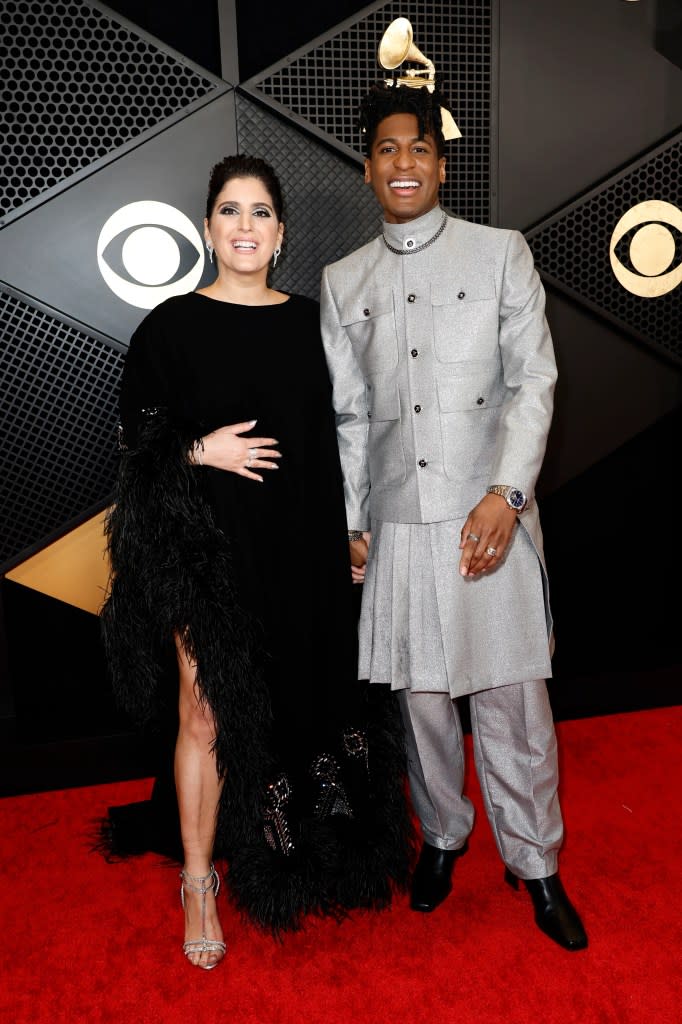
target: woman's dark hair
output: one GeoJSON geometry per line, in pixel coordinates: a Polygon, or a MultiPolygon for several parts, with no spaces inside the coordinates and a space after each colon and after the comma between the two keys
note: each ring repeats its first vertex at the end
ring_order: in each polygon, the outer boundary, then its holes
{"type": "Polygon", "coordinates": [[[427,133],[434,137],[439,158],[444,154],[444,140],[442,128],[441,107],[451,112],[447,101],[440,92],[437,84],[432,94],[426,87],[414,88],[408,86],[388,85],[384,81],[374,83],[361,102],[359,116],[360,129],[365,133],[366,156],[371,156],[371,152],[379,124],[386,118],[395,114],[405,113],[415,115],[418,122],[420,139],[427,133]]]}
{"type": "Polygon", "coordinates": [[[280,183],[272,167],[263,159],[246,155],[239,154],[226,157],[212,167],[209,181],[206,208],[206,219],[209,220],[218,195],[229,181],[235,178],[256,178],[263,184],[270,196],[274,210],[278,220],[282,222],[284,206],[280,183]]]}

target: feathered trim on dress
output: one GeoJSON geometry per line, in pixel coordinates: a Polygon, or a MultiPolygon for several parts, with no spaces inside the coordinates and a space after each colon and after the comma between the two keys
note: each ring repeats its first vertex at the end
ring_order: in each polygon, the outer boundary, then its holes
{"type": "Polygon", "coordinates": [[[236,903],[252,920],[276,932],[300,927],[305,913],[343,915],[349,908],[386,906],[395,887],[405,887],[413,855],[414,837],[404,789],[405,766],[396,707],[385,688],[358,686],[349,706],[352,715],[331,749],[317,752],[303,772],[278,765],[273,754],[273,720],[269,692],[258,666],[263,637],[241,608],[233,587],[228,539],[215,525],[202,491],[202,469],[188,464],[187,452],[198,437],[197,427],[172,421],[163,409],[146,410],[135,448],[122,451],[116,500],[106,524],[112,570],[110,592],[101,614],[104,642],[117,699],[140,724],[152,721],[169,697],[163,691],[168,665],[175,663],[175,635],[196,667],[199,692],[212,711],[216,724],[215,757],[222,784],[215,853],[228,859],[227,880],[236,903]]]}

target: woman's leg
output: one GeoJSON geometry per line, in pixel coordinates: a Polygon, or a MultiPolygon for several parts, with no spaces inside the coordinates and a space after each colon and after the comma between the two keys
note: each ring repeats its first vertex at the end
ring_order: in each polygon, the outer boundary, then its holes
{"type": "MultiPolygon", "coordinates": [[[[190,662],[180,643],[176,640],[179,674],[179,727],[175,751],[175,776],[184,858],[184,871],[190,876],[205,877],[210,871],[215,835],[218,803],[222,784],[217,775],[215,758],[211,748],[215,735],[215,724],[210,709],[199,701],[196,685],[196,666],[190,662]]],[[[185,885],[185,941],[196,941],[202,938],[202,902],[205,898],[205,934],[207,939],[223,941],[223,934],[217,915],[214,895],[212,889],[204,896],[185,885]]],[[[217,963],[224,953],[218,951],[190,953],[189,958],[194,965],[207,966],[217,963]]]]}

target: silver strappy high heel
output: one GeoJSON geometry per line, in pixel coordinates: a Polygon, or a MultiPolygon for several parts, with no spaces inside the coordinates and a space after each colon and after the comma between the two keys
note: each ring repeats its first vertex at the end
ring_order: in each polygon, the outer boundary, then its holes
{"type": "Polygon", "coordinates": [[[185,909],[185,888],[202,896],[201,911],[201,923],[202,937],[197,940],[188,940],[183,943],[183,951],[188,958],[196,954],[209,953],[222,953],[221,957],[213,963],[207,964],[195,964],[206,970],[212,969],[220,963],[226,951],[226,942],[208,939],[206,935],[206,894],[212,891],[216,898],[220,888],[220,879],[212,863],[209,872],[206,876],[193,876],[184,870],[180,871],[181,883],[181,888],[180,892],[182,908],[185,909]]]}

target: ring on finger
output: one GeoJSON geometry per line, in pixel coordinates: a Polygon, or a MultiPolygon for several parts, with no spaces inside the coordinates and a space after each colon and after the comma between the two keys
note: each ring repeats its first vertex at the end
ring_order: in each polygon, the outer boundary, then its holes
{"type": "Polygon", "coordinates": [[[467,536],[467,540],[472,540],[477,543],[480,541],[480,537],[472,532],[469,532],[467,536]]]}
{"type": "Polygon", "coordinates": [[[495,557],[497,553],[497,549],[495,547],[489,546],[486,550],[486,554],[491,557],[495,557]]]}

